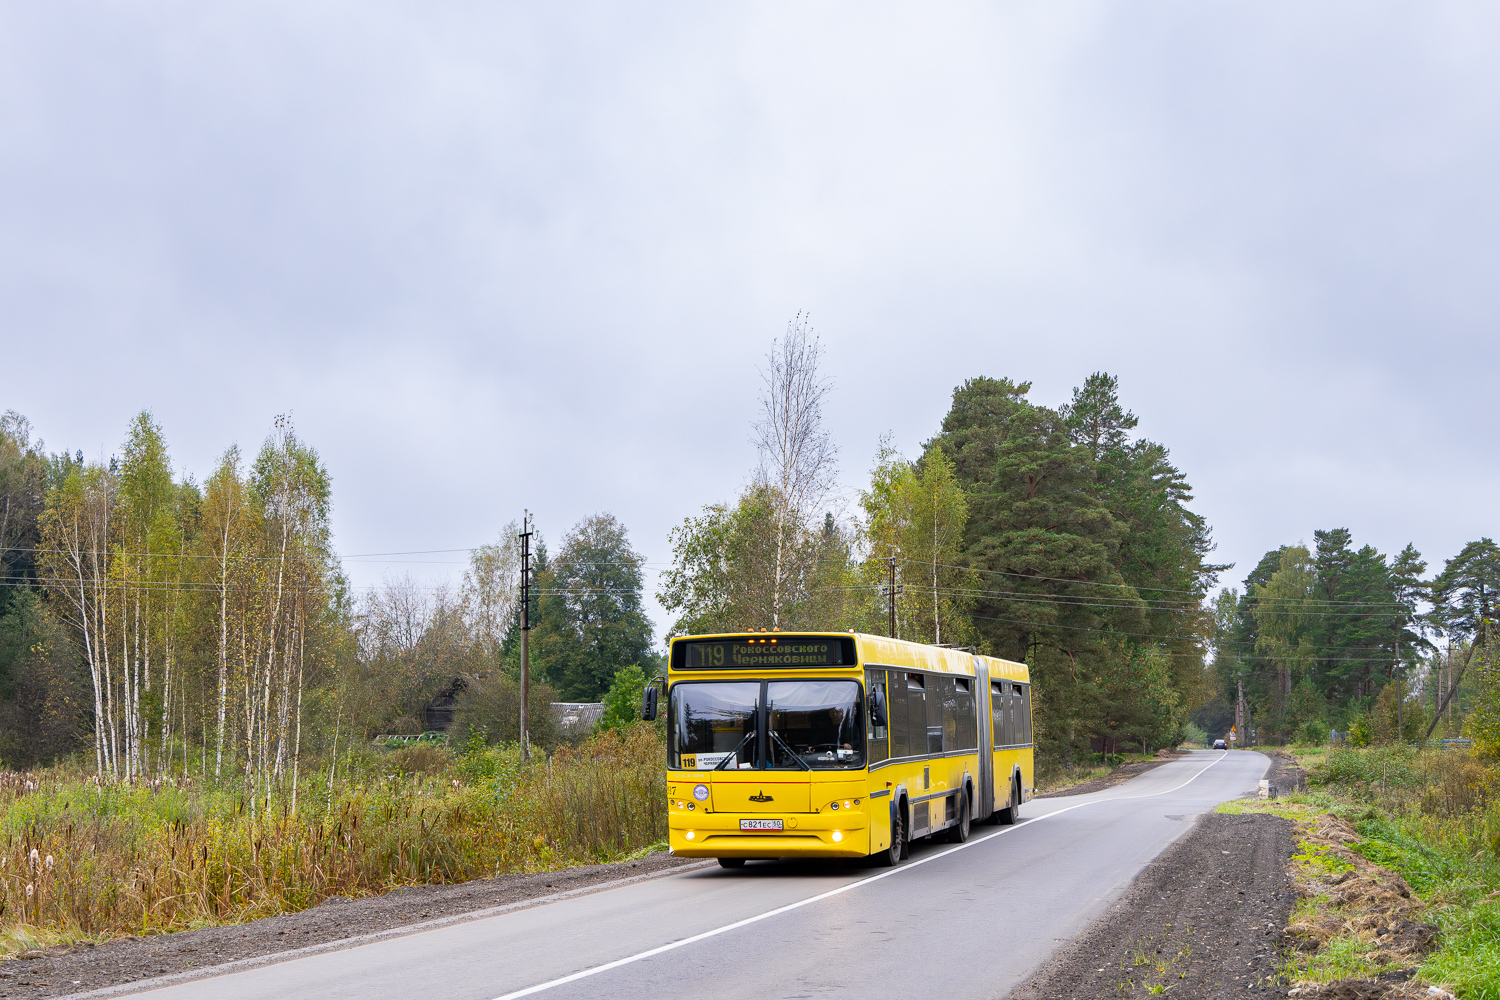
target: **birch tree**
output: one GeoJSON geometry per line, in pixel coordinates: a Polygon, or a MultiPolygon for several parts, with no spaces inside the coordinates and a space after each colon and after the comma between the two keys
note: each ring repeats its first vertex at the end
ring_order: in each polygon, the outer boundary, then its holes
{"type": "Polygon", "coordinates": [[[482,644],[488,657],[498,663],[500,647],[516,613],[518,597],[516,580],[519,576],[519,552],[514,540],[520,531],[517,522],[512,521],[502,530],[500,542],[479,546],[471,552],[469,566],[464,575],[461,594],[464,609],[476,639],[482,644]]]}
{"type": "Polygon", "coordinates": [[[799,533],[824,520],[817,516],[832,492],[837,472],[837,451],[822,423],[822,403],[832,389],[832,382],[818,372],[822,348],[805,315],[798,315],[767,357],[767,368],[762,372],[761,417],[753,426],[760,457],[757,484],[768,488],[773,509],[774,557],[771,582],[770,615],[772,627],[780,627],[787,580],[794,571],[794,553],[799,547],[799,533]]]}
{"type": "Polygon", "coordinates": [[[109,535],[116,489],[114,480],[108,469],[98,464],[73,469],[59,486],[49,492],[42,518],[43,574],[50,592],[60,599],[61,618],[77,632],[92,681],[96,772],[102,780],[119,780],[118,736],[109,657],[110,633],[109,577],[111,573],[109,535]]]}
{"type": "Polygon", "coordinates": [[[232,639],[239,637],[245,623],[231,614],[231,596],[237,586],[243,586],[243,564],[250,556],[250,546],[256,526],[240,469],[240,452],[237,445],[227,449],[206,485],[203,509],[202,537],[212,566],[217,673],[214,736],[214,775],[216,780],[222,776],[230,715],[232,639]]]}
{"type": "Polygon", "coordinates": [[[248,605],[253,608],[255,637],[250,646],[254,675],[253,687],[247,689],[246,764],[247,782],[268,809],[274,783],[298,771],[309,598],[315,590],[322,598],[328,573],[330,482],[316,452],[299,441],[289,417],[281,416],[252,467],[248,483],[260,527],[257,590],[248,605]]]}
{"type": "Polygon", "coordinates": [[[161,688],[162,715],[157,721],[158,743],[169,738],[167,718],[170,712],[173,614],[180,585],[175,572],[181,565],[169,556],[181,552],[181,534],[174,512],[175,486],[162,430],[145,410],[134,419],[126,441],[120,471],[115,566],[121,594],[119,638],[123,689],[126,779],[144,776],[150,762],[151,721],[149,700],[155,683],[161,688]]]}
{"type": "MultiPolygon", "coordinates": [[[[868,488],[859,495],[866,516],[865,535],[868,552],[861,577],[868,593],[888,583],[887,559],[896,559],[897,582],[903,589],[897,603],[898,635],[919,641],[944,642],[945,623],[949,642],[972,642],[973,636],[966,612],[979,585],[976,573],[961,566],[963,533],[968,517],[968,501],[954,474],[952,463],[939,448],[932,448],[916,465],[901,457],[887,439],[882,441],[868,488]]],[[[887,610],[882,606],[869,609],[867,627],[883,633],[887,610]]]]}

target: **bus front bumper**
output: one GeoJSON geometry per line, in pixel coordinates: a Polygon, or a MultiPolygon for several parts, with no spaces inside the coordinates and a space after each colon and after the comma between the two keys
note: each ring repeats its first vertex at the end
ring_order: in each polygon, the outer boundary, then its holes
{"type": "Polygon", "coordinates": [[[686,857],[761,859],[791,857],[866,857],[870,852],[869,816],[861,810],[783,815],[694,812],[686,813],[673,809],[669,815],[669,843],[674,855],[686,857]],[[769,820],[782,821],[781,831],[742,830],[741,820],[769,820]]]}

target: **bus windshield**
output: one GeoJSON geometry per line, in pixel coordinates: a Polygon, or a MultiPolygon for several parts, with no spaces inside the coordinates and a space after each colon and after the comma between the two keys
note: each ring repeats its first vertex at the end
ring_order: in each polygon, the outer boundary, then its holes
{"type": "Polygon", "coordinates": [[[760,710],[761,683],[757,682],[681,683],[672,689],[670,718],[673,725],[673,755],[678,758],[674,763],[676,767],[711,769],[723,764],[729,768],[753,767],[757,752],[756,728],[760,710]]]}
{"type": "Polygon", "coordinates": [[[767,699],[770,741],[768,751],[771,768],[863,768],[865,752],[859,683],[852,681],[795,680],[769,682],[767,699]]]}
{"type": "Polygon", "coordinates": [[[785,681],[687,682],[672,687],[669,713],[672,766],[685,769],[856,769],[864,767],[865,753],[860,684],[851,680],[789,680],[785,681]]]}

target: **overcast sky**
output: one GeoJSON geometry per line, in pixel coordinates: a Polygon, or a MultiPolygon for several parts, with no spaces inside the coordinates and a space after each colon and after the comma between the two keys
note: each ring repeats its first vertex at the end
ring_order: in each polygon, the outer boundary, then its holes
{"type": "MultiPolygon", "coordinates": [[[[1381,3],[684,4],[2,2],[0,16],[0,404],[27,414],[49,447],[108,457],[142,407],[164,426],[176,468],[203,479],[228,443],[253,451],[284,411],[334,475],[336,544],[346,555],[473,547],[530,506],[552,543],[587,513],[615,512],[656,569],[669,561],[668,530],[705,504],[732,498],[752,468],[758,363],[795,313],[809,311],[837,387],[825,413],[851,490],[864,479],[883,431],[911,456],[935,433],[957,383],[976,374],[1034,381],[1033,400],[1055,406],[1096,369],[1119,375],[1123,400],[1187,473],[1236,583],[1267,549],[1340,525],[1388,553],[1413,540],[1436,568],[1470,539],[1497,533],[1497,252],[1500,248],[1500,6],[1381,3]]],[[[347,562],[357,585],[409,570],[426,580],[452,576],[462,554],[347,562]]]]}

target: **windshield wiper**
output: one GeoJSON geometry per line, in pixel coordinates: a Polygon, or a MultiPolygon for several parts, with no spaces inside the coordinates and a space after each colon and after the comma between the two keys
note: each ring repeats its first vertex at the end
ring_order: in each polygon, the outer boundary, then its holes
{"type": "Polygon", "coordinates": [[[785,750],[799,766],[803,770],[811,771],[810,766],[781,738],[777,732],[773,729],[770,733],[771,738],[785,750]]]}
{"type": "Polygon", "coordinates": [[[756,737],[756,731],[751,731],[734,749],[731,753],[718,763],[713,770],[715,771],[725,769],[726,765],[732,760],[736,760],[739,752],[745,745],[756,737]]]}

